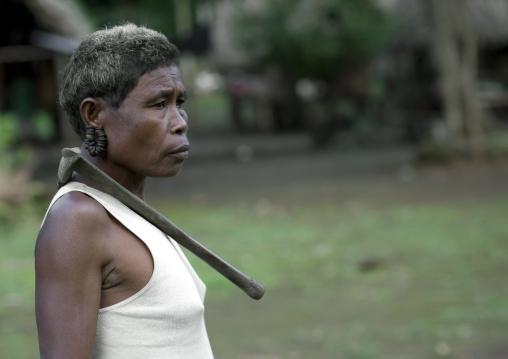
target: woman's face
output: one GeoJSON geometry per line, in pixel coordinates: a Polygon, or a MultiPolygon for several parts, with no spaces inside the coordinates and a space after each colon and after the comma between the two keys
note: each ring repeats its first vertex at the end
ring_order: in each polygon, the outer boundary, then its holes
{"type": "Polygon", "coordinates": [[[186,93],[179,69],[176,65],[168,67],[161,67],[141,76],[136,87],[130,92],[117,110],[110,108],[105,113],[104,128],[108,138],[107,160],[135,175],[155,177],[169,177],[178,174],[181,169],[184,159],[188,157],[189,144],[187,138],[188,117],[182,106],[186,98],[186,93]]]}

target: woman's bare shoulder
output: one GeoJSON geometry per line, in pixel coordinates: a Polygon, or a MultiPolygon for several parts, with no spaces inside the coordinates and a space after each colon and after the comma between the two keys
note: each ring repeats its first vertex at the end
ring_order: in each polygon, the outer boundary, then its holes
{"type": "Polygon", "coordinates": [[[94,199],[83,193],[75,191],[65,194],[56,201],[49,210],[44,223],[38,235],[35,252],[36,256],[41,252],[51,251],[56,255],[68,255],[69,259],[78,256],[92,257],[98,254],[107,255],[107,242],[108,232],[111,228],[112,221],[104,207],[94,199]]]}
{"type": "Polygon", "coordinates": [[[108,233],[111,221],[105,209],[95,200],[80,192],[70,192],[59,198],[50,209],[38,236],[35,252],[36,311],[41,357],[91,357],[99,307],[101,298],[101,284],[103,280],[103,270],[112,257],[107,243],[108,233]]]}

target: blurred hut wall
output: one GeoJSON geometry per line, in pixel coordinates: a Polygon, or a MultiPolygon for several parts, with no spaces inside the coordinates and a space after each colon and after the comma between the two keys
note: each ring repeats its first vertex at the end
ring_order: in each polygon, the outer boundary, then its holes
{"type": "Polygon", "coordinates": [[[59,74],[66,63],[66,59],[72,52],[81,37],[92,29],[73,2],[62,0],[1,0],[0,5],[0,115],[3,121],[17,121],[19,143],[29,143],[33,145],[47,145],[56,142],[65,145],[76,145],[77,137],[68,126],[66,117],[61,111],[57,102],[57,93],[59,74]]]}
{"type": "Polygon", "coordinates": [[[394,91],[395,107],[402,108],[405,115],[406,137],[414,141],[420,141],[430,136],[437,137],[437,141],[446,142],[452,151],[468,154],[477,159],[484,151],[485,132],[506,125],[505,118],[508,110],[508,21],[508,3],[504,0],[452,0],[448,1],[434,0],[376,0],[380,6],[401,19],[402,25],[392,38],[389,50],[383,61],[383,72],[394,91]]]}

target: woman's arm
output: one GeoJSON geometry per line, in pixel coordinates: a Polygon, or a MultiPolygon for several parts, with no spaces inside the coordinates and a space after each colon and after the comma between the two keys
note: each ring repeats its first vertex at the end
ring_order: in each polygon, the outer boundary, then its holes
{"type": "Polygon", "coordinates": [[[36,315],[39,338],[40,353],[42,358],[91,358],[92,356],[101,296],[102,270],[110,259],[106,240],[109,228],[109,220],[105,210],[100,204],[82,193],[72,192],[57,200],[51,209],[38,236],[35,253],[36,291],[36,315]]]}

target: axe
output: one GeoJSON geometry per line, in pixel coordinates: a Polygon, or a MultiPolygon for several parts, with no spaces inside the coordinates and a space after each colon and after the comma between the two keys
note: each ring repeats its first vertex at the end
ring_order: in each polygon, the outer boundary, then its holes
{"type": "Polygon", "coordinates": [[[132,210],[175,240],[177,242],[194,254],[236,285],[252,298],[258,300],[264,295],[265,289],[265,284],[250,277],[217,255],[198,241],[193,238],[145,202],[130,192],[82,156],[80,148],[75,148],[64,148],[62,151],[62,158],[59,165],[57,186],[60,187],[69,182],[74,171],[78,173],[85,178],[100,186],[102,191],[116,198],[132,210]]]}

